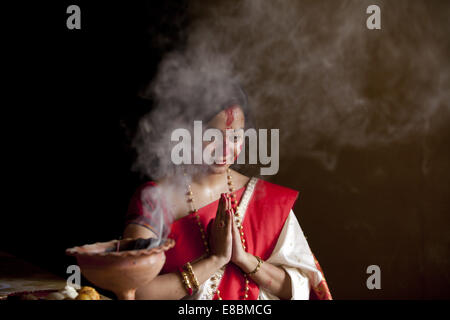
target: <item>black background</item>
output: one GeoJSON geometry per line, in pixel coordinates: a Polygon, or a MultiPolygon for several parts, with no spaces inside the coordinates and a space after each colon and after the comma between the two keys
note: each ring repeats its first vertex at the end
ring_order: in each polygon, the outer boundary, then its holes
{"type": "Polygon", "coordinates": [[[72,246],[118,238],[123,232],[123,220],[131,194],[144,178],[130,170],[134,155],[130,147],[130,140],[139,117],[151,109],[151,101],[139,98],[139,93],[154,76],[158,63],[165,52],[183,46],[183,34],[178,31],[188,22],[184,14],[186,4],[182,1],[88,1],[65,1],[21,3],[3,11],[7,24],[4,50],[7,56],[4,60],[6,87],[3,106],[4,154],[4,197],[1,227],[1,249],[23,258],[64,277],[68,265],[76,262],[64,254],[65,249],[72,246]],[[70,30],[66,28],[67,6],[77,4],[81,9],[81,30],[70,30]]]}

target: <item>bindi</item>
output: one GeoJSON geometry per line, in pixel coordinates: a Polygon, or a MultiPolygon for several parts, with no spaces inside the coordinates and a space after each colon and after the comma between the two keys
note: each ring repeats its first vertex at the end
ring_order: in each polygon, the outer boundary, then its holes
{"type": "Polygon", "coordinates": [[[226,114],[227,119],[226,120],[226,126],[230,126],[233,123],[234,119],[234,111],[237,107],[237,105],[234,105],[224,110],[226,114]]]}

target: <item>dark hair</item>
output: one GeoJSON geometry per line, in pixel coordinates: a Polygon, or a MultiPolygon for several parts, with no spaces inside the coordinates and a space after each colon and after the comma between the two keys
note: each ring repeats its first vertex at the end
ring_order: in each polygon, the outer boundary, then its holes
{"type": "Polygon", "coordinates": [[[238,105],[243,112],[246,122],[246,126],[251,123],[250,118],[250,110],[248,101],[248,97],[241,85],[235,82],[231,82],[225,85],[230,86],[227,89],[228,96],[218,101],[212,106],[207,107],[206,111],[202,115],[202,119],[195,119],[200,120],[207,122],[211,120],[215,116],[222,111],[233,105],[238,105]]]}

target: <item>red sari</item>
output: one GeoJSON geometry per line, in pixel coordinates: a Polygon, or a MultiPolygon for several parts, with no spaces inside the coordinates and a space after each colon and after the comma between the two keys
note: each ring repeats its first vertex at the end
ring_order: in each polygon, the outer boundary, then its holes
{"type": "MultiPolygon", "coordinates": [[[[265,260],[269,258],[276,244],[285,222],[298,196],[298,192],[294,190],[262,180],[258,179],[254,188],[253,194],[249,201],[242,225],[245,239],[246,251],[265,260]]],[[[191,214],[174,221],[171,226],[169,237],[176,241],[175,247],[166,252],[166,261],[161,273],[177,272],[178,268],[189,262],[196,260],[205,254],[205,246],[195,216],[191,214]]],[[[229,263],[226,267],[218,288],[223,300],[235,300],[244,298],[245,290],[245,279],[241,270],[234,263],[229,263]]],[[[139,188],[131,200],[127,217],[127,223],[136,223],[152,230],[152,218],[143,208],[141,193],[143,189],[156,186],[156,182],[148,182],[139,188]]],[[[205,231],[214,218],[219,204],[219,199],[197,210],[199,219],[205,231]]],[[[332,299],[324,279],[319,286],[312,288],[310,296],[313,299],[332,299]]],[[[253,300],[258,299],[259,287],[250,278],[248,299],[253,300]]],[[[235,192],[238,203],[240,203],[246,187],[243,187],[235,192]]],[[[316,259],[316,264],[321,273],[320,267],[316,259]]],[[[217,299],[216,294],[212,299],[217,299]]]]}

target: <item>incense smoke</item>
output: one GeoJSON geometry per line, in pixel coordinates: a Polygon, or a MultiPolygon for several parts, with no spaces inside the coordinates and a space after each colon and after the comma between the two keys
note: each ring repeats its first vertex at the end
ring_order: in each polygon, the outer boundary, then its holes
{"type": "Polygon", "coordinates": [[[139,155],[136,167],[156,178],[176,170],[170,164],[170,145],[168,135],[174,128],[186,127],[193,118],[203,118],[215,110],[216,102],[230,95],[230,87],[223,84],[230,80],[241,83],[248,94],[250,109],[259,128],[280,128],[280,152],[293,158],[306,157],[319,160],[326,169],[332,170],[336,167],[340,150],[347,146],[361,148],[371,145],[388,144],[419,135],[426,135],[432,128],[433,117],[449,110],[450,93],[449,24],[443,29],[436,19],[448,19],[449,5],[443,4],[433,7],[424,1],[395,1],[377,1],[382,13],[381,30],[368,30],[365,23],[367,18],[366,9],[374,1],[264,1],[252,0],[208,2],[192,0],[188,12],[193,21],[187,32],[188,36],[186,48],[183,52],[174,52],[165,57],[148,93],[154,95],[158,103],[156,110],[141,121],[140,127],[141,133],[151,133],[159,138],[139,134],[135,144],[139,155]],[[294,140],[296,148],[289,147],[294,140]]]}

